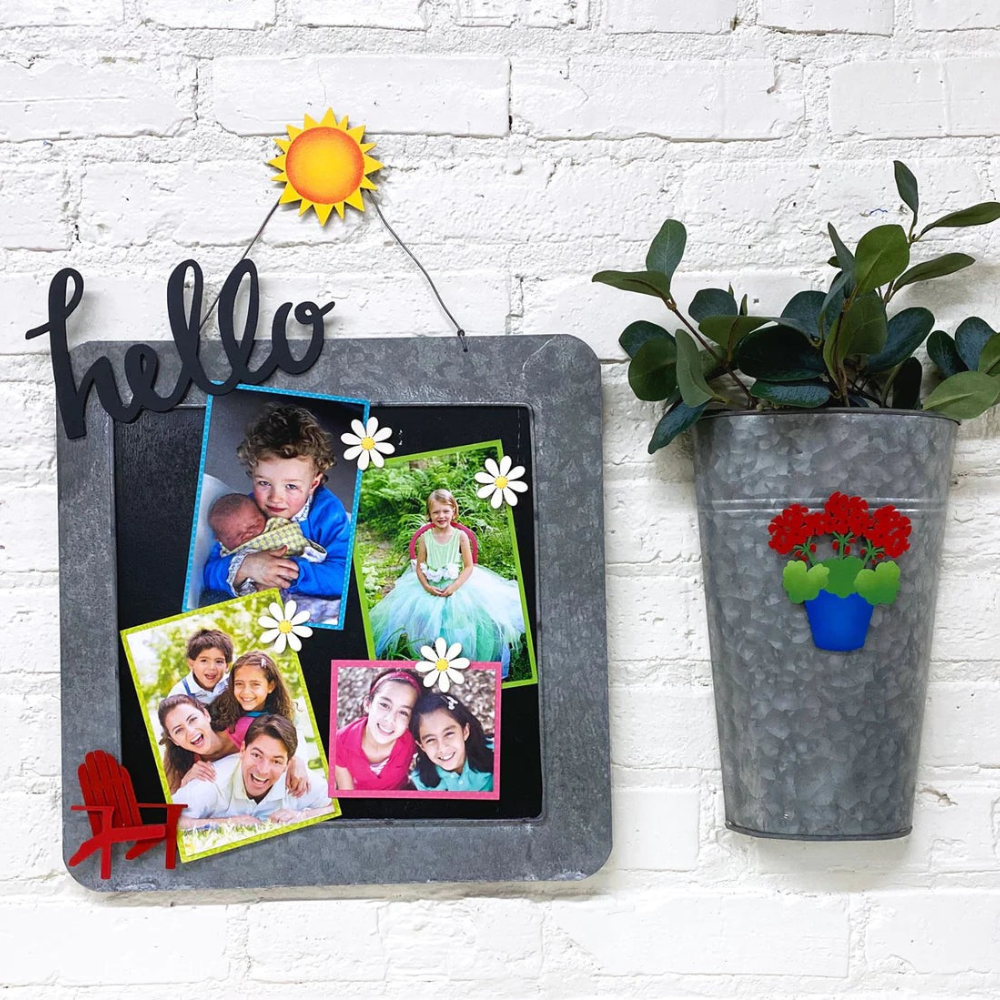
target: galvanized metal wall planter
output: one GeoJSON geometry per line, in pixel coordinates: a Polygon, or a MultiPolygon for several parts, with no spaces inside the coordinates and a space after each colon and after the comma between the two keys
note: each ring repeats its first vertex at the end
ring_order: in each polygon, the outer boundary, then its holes
{"type": "Polygon", "coordinates": [[[946,504],[957,423],[933,414],[895,411],[824,410],[811,412],[723,413],[694,426],[696,482],[727,827],[756,836],[809,840],[890,839],[910,832],[946,504]],[[801,537],[774,544],[773,523],[794,504],[820,513],[838,490],[846,499],[867,501],[869,526],[878,508],[892,508],[895,535],[870,530],[878,545],[863,540],[864,553],[810,551],[809,530],[831,527],[832,521],[807,522],[801,537]],[[847,616],[839,606],[832,625],[821,622],[825,605],[842,601],[855,605],[847,616]],[[856,633],[845,638],[840,632],[853,614],[856,633]],[[776,550],[792,555],[790,574],[776,550]],[[905,550],[898,569],[887,564],[905,550]],[[844,578],[829,583],[827,570],[844,578]]]}

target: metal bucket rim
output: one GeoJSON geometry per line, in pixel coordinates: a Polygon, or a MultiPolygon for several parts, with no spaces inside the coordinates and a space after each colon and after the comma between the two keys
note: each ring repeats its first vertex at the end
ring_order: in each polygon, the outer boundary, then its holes
{"type": "Polygon", "coordinates": [[[741,418],[758,418],[781,419],[806,416],[835,416],[850,415],[864,418],[875,417],[897,417],[924,418],[945,421],[960,426],[962,421],[931,411],[887,408],[883,407],[875,408],[837,408],[778,410],[743,410],[723,409],[705,412],[700,419],[741,418]]]}

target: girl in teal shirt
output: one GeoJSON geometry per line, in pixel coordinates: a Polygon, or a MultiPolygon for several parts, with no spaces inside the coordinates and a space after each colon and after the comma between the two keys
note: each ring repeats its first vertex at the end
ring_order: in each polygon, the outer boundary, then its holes
{"type": "Polygon", "coordinates": [[[494,756],[492,741],[486,737],[481,723],[463,703],[451,695],[434,692],[422,696],[414,706],[410,727],[418,748],[416,764],[409,778],[416,789],[429,791],[484,792],[493,790],[494,756]]]}

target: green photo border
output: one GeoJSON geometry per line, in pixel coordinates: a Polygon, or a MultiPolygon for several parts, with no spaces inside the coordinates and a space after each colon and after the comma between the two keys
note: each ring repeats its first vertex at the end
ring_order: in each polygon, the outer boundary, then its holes
{"type": "MultiPolygon", "coordinates": [[[[137,668],[127,639],[131,635],[183,620],[210,617],[214,609],[243,604],[259,603],[261,615],[267,613],[270,602],[282,603],[278,590],[267,590],[196,609],[119,631],[128,662],[161,785],[167,803],[174,801],[170,792],[159,746],[146,703],[145,686],[141,684],[137,668]]],[[[218,846],[203,851],[191,852],[185,850],[183,831],[178,830],[178,852],[183,863],[222,853],[253,843],[269,839],[328,820],[340,817],[342,813],[338,800],[333,798],[334,811],[330,813],[290,824],[281,824],[270,830],[245,836],[232,843],[218,846]]],[[[288,647],[282,655],[286,663],[289,658],[298,674],[309,719],[312,725],[325,777],[329,783],[329,765],[298,654],[288,647]]],[[[185,674],[181,670],[178,679],[185,674]]]]}
{"type": "MultiPolygon", "coordinates": [[[[512,508],[504,502],[508,527],[512,540],[512,545],[523,618],[525,625],[525,637],[531,673],[530,677],[501,683],[502,690],[538,684],[538,675],[533,635],[530,622],[517,536],[512,508]]],[[[386,458],[383,465],[387,468],[418,460],[492,448],[496,450],[495,458],[498,462],[503,458],[502,440],[490,440],[471,444],[453,446],[386,458]]],[[[370,659],[376,659],[374,641],[370,624],[368,603],[363,583],[363,563],[356,544],[353,555],[354,576],[358,594],[367,651],[370,659]]],[[[363,475],[358,493],[359,505],[365,488],[367,472],[363,475]]],[[[518,502],[522,503],[532,496],[530,491],[518,502]]]]}

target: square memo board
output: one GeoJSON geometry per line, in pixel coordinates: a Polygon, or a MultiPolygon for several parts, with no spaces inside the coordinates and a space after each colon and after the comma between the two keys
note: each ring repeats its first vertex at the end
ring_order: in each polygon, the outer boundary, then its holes
{"type": "MultiPolygon", "coordinates": [[[[293,378],[280,371],[266,389],[369,400],[380,421],[414,429],[402,452],[421,453],[437,440],[452,445],[495,439],[527,469],[531,485],[516,513],[537,684],[504,686],[503,794],[497,802],[421,803],[343,799],[341,817],[166,870],[157,850],[127,862],[116,856],[111,879],[101,880],[95,863],[69,869],[81,884],[97,890],[189,890],[240,887],[581,879],[597,871],[611,851],[611,834],[599,363],[589,348],[574,337],[469,337],[466,352],[455,338],[330,339],[310,370],[293,378]]],[[[89,750],[106,749],[130,768],[140,802],[163,799],[118,631],[182,611],[188,536],[207,402],[194,388],[180,407],[165,414],[144,413],[132,424],[115,424],[92,395],[87,408],[87,436],[70,441],[60,428],[58,443],[64,858],[68,858],[88,834],[87,820],[70,806],[81,801],[76,770],[89,750]]],[[[318,651],[335,659],[354,659],[363,637],[356,575],[349,584],[342,631],[325,630],[318,651]]],[[[120,372],[127,344],[88,343],[72,351],[77,377],[102,355],[120,372]]],[[[314,655],[305,676],[312,703],[325,713],[331,673],[314,655]]],[[[225,370],[220,345],[208,342],[201,351],[207,371],[225,370]]],[[[319,721],[325,744],[329,717],[319,721]]]]}

